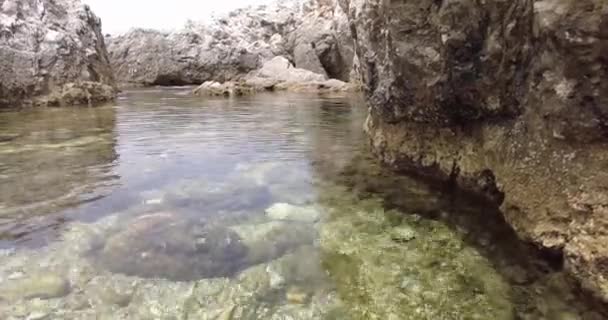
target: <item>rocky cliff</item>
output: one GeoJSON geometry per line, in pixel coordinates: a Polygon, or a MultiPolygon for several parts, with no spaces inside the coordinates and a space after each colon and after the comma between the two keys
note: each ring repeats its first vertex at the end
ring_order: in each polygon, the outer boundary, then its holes
{"type": "Polygon", "coordinates": [[[101,30],[101,22],[91,11],[88,6],[84,6],[77,0],[0,0],[0,107],[12,107],[26,105],[58,105],[87,104],[110,100],[114,98],[113,78],[101,30]]]}
{"type": "Polygon", "coordinates": [[[564,267],[586,288],[608,302],[608,147],[608,2],[601,0],[516,0],[512,1],[432,0],[405,1],[361,0],[341,0],[342,8],[347,12],[355,39],[370,111],[366,127],[377,155],[393,168],[446,180],[500,205],[507,220],[522,237],[564,257],[564,267]]]}
{"type": "Polygon", "coordinates": [[[137,29],[120,36],[107,38],[110,56],[118,81],[124,84],[147,85],[177,85],[198,84],[211,80],[221,82],[240,79],[276,56],[284,56],[289,58],[297,68],[306,69],[328,77],[348,81],[353,67],[354,52],[346,15],[334,0],[296,0],[236,10],[209,23],[200,23],[190,22],[181,30],[170,32],[137,29]]]}

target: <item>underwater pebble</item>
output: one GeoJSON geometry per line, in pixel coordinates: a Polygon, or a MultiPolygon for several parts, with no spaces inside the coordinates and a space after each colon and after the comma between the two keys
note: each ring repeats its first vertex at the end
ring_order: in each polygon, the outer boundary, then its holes
{"type": "Polygon", "coordinates": [[[285,282],[285,280],[283,276],[282,276],[277,272],[273,270],[271,266],[266,267],[266,272],[269,274],[270,278],[270,287],[273,288],[279,288],[283,286],[285,282]]]}
{"type": "Polygon", "coordinates": [[[269,218],[276,220],[282,220],[302,222],[310,222],[310,223],[318,221],[320,217],[320,213],[313,207],[300,207],[289,204],[283,203],[277,203],[272,206],[266,210],[266,213],[269,218]]]}
{"type": "Polygon", "coordinates": [[[296,287],[291,287],[287,290],[286,294],[286,298],[289,303],[294,304],[305,304],[308,299],[308,293],[307,293],[300,288],[296,287]]]}
{"type": "Polygon", "coordinates": [[[25,275],[24,273],[19,271],[20,272],[14,272],[10,274],[7,278],[9,280],[14,280],[19,279],[24,277],[25,275]]]}
{"type": "Polygon", "coordinates": [[[40,320],[48,318],[50,314],[49,313],[41,312],[33,312],[25,319],[30,320],[40,320]]]}
{"type": "Polygon", "coordinates": [[[415,239],[416,235],[416,234],[415,230],[408,226],[402,225],[404,226],[399,226],[392,229],[390,233],[391,234],[391,238],[395,241],[406,242],[415,239]]]}
{"type": "Polygon", "coordinates": [[[132,299],[132,292],[125,292],[127,293],[120,292],[110,287],[101,288],[98,293],[99,297],[104,304],[111,305],[115,305],[121,307],[125,307],[129,305],[132,299]]]}
{"type": "Polygon", "coordinates": [[[417,294],[421,292],[422,288],[420,282],[417,280],[410,278],[405,277],[407,278],[404,278],[400,286],[400,288],[409,292],[413,294],[417,294]]]}

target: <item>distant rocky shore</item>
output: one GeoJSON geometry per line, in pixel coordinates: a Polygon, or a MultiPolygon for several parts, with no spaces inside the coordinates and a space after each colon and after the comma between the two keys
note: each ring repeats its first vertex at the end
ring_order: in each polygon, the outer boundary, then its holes
{"type": "MultiPolygon", "coordinates": [[[[189,23],[181,30],[169,33],[152,30],[137,29],[120,36],[107,38],[109,57],[118,82],[123,85],[198,85],[208,81],[226,82],[244,80],[250,73],[263,67],[265,63],[279,56],[285,57],[296,68],[310,71],[318,75],[316,81],[332,79],[348,82],[356,78],[354,49],[346,15],[335,1],[298,1],[283,2],[237,10],[208,24],[189,23]]],[[[292,68],[297,74],[290,77],[295,81],[302,73],[292,68]]]]}
{"type": "Polygon", "coordinates": [[[296,0],[236,10],[207,24],[189,22],[183,29],[169,33],[153,30],[134,29],[124,35],[103,37],[100,20],[88,7],[77,0],[41,1],[29,0],[25,1],[8,0],[1,2],[0,17],[0,57],[3,62],[0,66],[0,107],[87,105],[113,100],[119,87],[142,86],[207,85],[211,90],[198,90],[199,93],[217,91],[217,84],[209,87],[210,83],[218,82],[223,94],[235,91],[235,85],[244,83],[250,93],[269,89],[303,91],[347,91],[356,89],[357,75],[357,61],[346,15],[336,1],[296,0]],[[278,66],[282,66],[281,75],[269,74],[264,71],[278,66]]]}

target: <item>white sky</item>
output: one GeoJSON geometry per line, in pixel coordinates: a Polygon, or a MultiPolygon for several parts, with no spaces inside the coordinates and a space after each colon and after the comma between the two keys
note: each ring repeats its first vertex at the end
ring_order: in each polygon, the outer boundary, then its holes
{"type": "Polygon", "coordinates": [[[215,14],[224,13],[233,9],[270,2],[272,0],[83,0],[83,2],[90,5],[93,10],[102,20],[103,28],[103,32],[113,34],[125,32],[134,27],[138,27],[160,29],[175,29],[183,26],[187,19],[191,19],[196,21],[205,20],[215,14]]]}

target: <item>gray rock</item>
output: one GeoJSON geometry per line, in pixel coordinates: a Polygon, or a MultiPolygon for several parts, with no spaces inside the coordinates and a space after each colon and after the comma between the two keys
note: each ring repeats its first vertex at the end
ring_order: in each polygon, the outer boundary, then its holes
{"type": "Polygon", "coordinates": [[[327,80],[326,76],[312,72],[307,70],[294,67],[285,57],[276,57],[265,63],[261,69],[252,72],[247,76],[246,83],[251,86],[258,89],[254,91],[282,91],[305,92],[340,92],[355,91],[359,89],[356,85],[348,83],[335,79],[331,79],[327,80]]]}
{"type": "Polygon", "coordinates": [[[334,79],[327,80],[326,76],[307,70],[294,67],[289,60],[282,56],[278,56],[268,61],[258,70],[253,71],[248,74],[243,81],[236,82],[232,81],[221,83],[213,81],[207,81],[195,89],[193,93],[200,96],[239,96],[255,94],[259,92],[270,91],[316,92],[318,93],[331,92],[338,92],[357,91],[358,87],[354,84],[346,83],[340,80],[334,79]]]}
{"type": "Polygon", "coordinates": [[[303,43],[297,45],[294,49],[294,57],[295,65],[299,68],[312,71],[313,72],[327,77],[327,73],[322,64],[314,49],[310,43],[303,43]]]}
{"type": "Polygon", "coordinates": [[[110,58],[119,82],[125,85],[176,85],[199,84],[209,81],[223,82],[240,80],[250,72],[261,68],[265,62],[276,56],[285,56],[289,60],[294,61],[297,68],[311,71],[322,76],[348,81],[353,65],[354,52],[347,17],[335,1],[291,0],[237,10],[210,23],[189,23],[179,31],[163,32],[152,30],[136,29],[120,36],[107,38],[110,58]]]}
{"type": "Polygon", "coordinates": [[[0,6],[0,81],[0,107],[17,107],[25,105],[58,105],[91,104],[112,100],[115,94],[113,74],[111,70],[101,29],[101,22],[87,6],[83,5],[77,0],[4,0],[0,6]]]}
{"type": "Polygon", "coordinates": [[[288,59],[279,56],[267,61],[259,70],[252,72],[249,76],[250,79],[262,78],[263,79],[270,79],[277,82],[303,83],[306,82],[321,82],[327,80],[326,76],[307,70],[294,67],[288,59]]]}
{"type": "Polygon", "coordinates": [[[284,36],[294,28],[298,19],[299,1],[285,3],[281,2],[271,5],[254,7],[238,10],[207,24],[190,23],[180,30],[168,33],[151,30],[135,29],[124,35],[111,38],[108,42],[110,57],[118,79],[123,84],[168,85],[200,84],[207,81],[215,81],[222,82],[239,79],[250,71],[260,68],[263,62],[275,56],[285,54],[284,36]]]}
{"type": "Polygon", "coordinates": [[[223,96],[227,97],[236,96],[244,96],[253,94],[258,91],[264,91],[265,87],[263,83],[257,84],[251,84],[243,82],[236,82],[230,81],[223,83],[212,81],[208,81],[197,87],[193,92],[194,94],[200,96],[223,96]]]}
{"type": "Polygon", "coordinates": [[[295,66],[325,75],[331,78],[349,82],[354,60],[354,47],[347,16],[335,0],[315,0],[304,3],[304,11],[297,28],[290,36],[295,66]]]}

